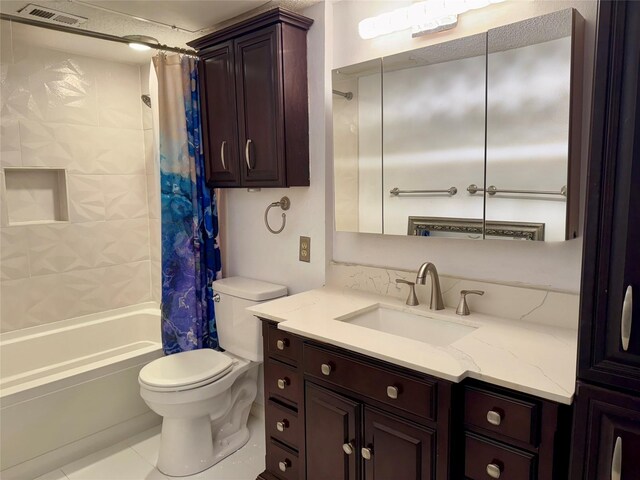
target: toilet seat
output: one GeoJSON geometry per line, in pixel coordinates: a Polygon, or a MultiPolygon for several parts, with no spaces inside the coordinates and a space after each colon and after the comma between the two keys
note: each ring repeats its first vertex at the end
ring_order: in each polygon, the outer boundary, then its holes
{"type": "Polygon", "coordinates": [[[173,392],[193,389],[210,384],[226,376],[233,368],[234,361],[227,354],[210,349],[201,349],[177,353],[157,359],[142,368],[139,374],[139,381],[146,389],[154,391],[169,391],[173,392]]]}

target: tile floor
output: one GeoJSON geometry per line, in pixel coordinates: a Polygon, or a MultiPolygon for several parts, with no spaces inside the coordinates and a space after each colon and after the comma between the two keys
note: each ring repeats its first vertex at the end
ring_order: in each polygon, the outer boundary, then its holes
{"type": "MultiPolygon", "coordinates": [[[[158,471],[155,467],[159,445],[160,426],[158,426],[117,444],[71,463],[37,478],[36,480],[165,480],[169,478],[158,471]]],[[[243,448],[207,470],[196,475],[182,478],[205,480],[252,480],[264,470],[265,452],[264,420],[250,415],[248,424],[251,432],[251,438],[243,448]]]]}

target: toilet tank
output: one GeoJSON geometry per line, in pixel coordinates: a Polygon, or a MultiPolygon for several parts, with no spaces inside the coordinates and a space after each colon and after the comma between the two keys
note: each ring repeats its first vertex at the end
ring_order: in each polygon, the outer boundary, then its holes
{"type": "Polygon", "coordinates": [[[241,277],[231,277],[214,281],[212,285],[215,293],[219,295],[219,300],[215,304],[215,311],[216,323],[220,346],[231,353],[251,361],[262,361],[263,350],[262,346],[261,323],[255,316],[246,311],[246,308],[267,301],[287,295],[287,287],[257,280],[241,277]]]}

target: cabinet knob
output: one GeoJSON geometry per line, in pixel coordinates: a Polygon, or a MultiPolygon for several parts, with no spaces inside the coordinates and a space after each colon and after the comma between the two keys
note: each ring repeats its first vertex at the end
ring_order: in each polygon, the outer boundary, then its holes
{"type": "Polygon", "coordinates": [[[353,444],[350,442],[346,443],[344,443],[342,447],[345,454],[349,455],[353,454],[354,451],[353,444]]]}
{"type": "Polygon", "coordinates": [[[321,367],[321,371],[323,375],[328,376],[329,376],[332,370],[332,368],[330,364],[322,364],[321,367]]]}
{"type": "Polygon", "coordinates": [[[279,379],[277,380],[277,384],[278,388],[282,390],[286,388],[289,384],[290,383],[288,378],[282,378],[284,379],[279,379]]]}
{"type": "Polygon", "coordinates": [[[286,459],[284,460],[279,462],[278,466],[279,466],[280,471],[285,472],[291,465],[291,464],[290,460],[286,459]]]}
{"type": "Polygon", "coordinates": [[[364,459],[367,460],[371,460],[372,450],[371,448],[362,448],[361,450],[361,454],[364,459]]]}
{"type": "Polygon", "coordinates": [[[289,343],[287,339],[279,339],[278,341],[277,339],[276,345],[277,349],[282,351],[283,350],[287,347],[288,347],[289,343]]]}
{"type": "Polygon", "coordinates": [[[487,465],[486,469],[486,473],[492,478],[499,479],[501,474],[501,469],[499,465],[492,463],[491,463],[487,465]]]}
{"type": "Polygon", "coordinates": [[[499,426],[501,423],[502,417],[501,413],[494,410],[491,410],[487,412],[486,418],[489,423],[495,426],[499,426]]]}
{"type": "Polygon", "coordinates": [[[387,386],[387,396],[392,399],[396,399],[398,398],[399,390],[396,386],[387,386]]]}
{"type": "Polygon", "coordinates": [[[281,421],[276,422],[276,429],[281,432],[284,432],[285,429],[289,427],[289,423],[288,420],[284,419],[281,421]]]}

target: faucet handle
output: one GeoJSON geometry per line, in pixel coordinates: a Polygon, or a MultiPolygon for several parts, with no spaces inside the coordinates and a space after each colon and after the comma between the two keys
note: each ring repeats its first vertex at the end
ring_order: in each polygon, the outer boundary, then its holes
{"type": "Polygon", "coordinates": [[[419,305],[419,302],[415,292],[415,283],[413,282],[402,279],[395,279],[396,284],[404,284],[409,285],[410,289],[408,297],[405,303],[410,306],[415,306],[419,305]]]}
{"type": "Polygon", "coordinates": [[[466,296],[470,294],[474,294],[482,296],[485,292],[481,290],[461,290],[460,295],[460,300],[455,313],[462,316],[466,316],[470,314],[470,311],[466,300],[466,296]]]}

